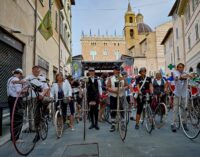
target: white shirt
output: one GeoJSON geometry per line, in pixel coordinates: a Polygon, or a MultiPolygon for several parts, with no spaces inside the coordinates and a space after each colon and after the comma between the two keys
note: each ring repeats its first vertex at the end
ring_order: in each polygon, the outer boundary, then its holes
{"type": "MultiPolygon", "coordinates": [[[[155,79],[154,78],[152,82],[154,82],[154,79],[160,87],[162,78],[159,80],[155,79]]],[[[163,78],[164,84],[166,83],[166,82],[163,78]]]]}
{"type": "MultiPolygon", "coordinates": [[[[115,86],[115,82],[119,82],[116,78],[116,76],[114,75],[110,77],[111,83],[111,88],[115,90],[119,89],[116,87],[115,86]]],[[[124,80],[121,80],[120,83],[119,92],[119,96],[122,97],[123,96],[125,91],[124,92],[124,87],[125,83],[124,80]]],[[[110,92],[110,95],[114,97],[117,97],[117,94],[115,93],[110,92]]]]}
{"type": "Polygon", "coordinates": [[[20,79],[14,76],[10,78],[7,83],[7,96],[17,97],[20,92],[22,88],[22,84],[13,83],[16,81],[20,81],[18,80],[20,79]]]}
{"type": "Polygon", "coordinates": [[[41,76],[37,76],[37,77],[31,74],[32,75],[29,75],[24,79],[31,82],[29,83],[33,83],[34,85],[39,86],[44,90],[44,89],[48,89],[49,88],[46,82],[46,81],[45,77],[41,76]]]}
{"type": "MultiPolygon", "coordinates": [[[[72,90],[71,85],[70,85],[68,80],[65,80],[62,85],[62,87],[64,94],[65,99],[67,97],[71,97],[72,95],[72,90]]],[[[55,83],[52,85],[51,92],[51,97],[55,98],[57,102],[58,96],[58,88],[59,88],[57,83],[55,83]]]]}
{"type": "Polygon", "coordinates": [[[180,76],[183,74],[185,74],[185,72],[180,73],[180,72],[176,70],[176,71],[173,72],[173,74],[175,82],[175,89],[173,93],[177,96],[180,97],[186,97],[187,93],[187,81],[185,80],[179,80],[180,76]],[[178,80],[175,79],[178,78],[178,80]]]}

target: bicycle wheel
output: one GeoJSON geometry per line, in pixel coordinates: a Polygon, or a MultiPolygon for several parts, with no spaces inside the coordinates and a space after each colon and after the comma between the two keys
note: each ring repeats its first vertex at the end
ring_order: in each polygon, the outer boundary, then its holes
{"type": "Polygon", "coordinates": [[[198,115],[197,115],[192,103],[192,100],[189,100],[189,103],[186,109],[184,107],[180,106],[179,107],[179,112],[181,124],[182,129],[187,138],[192,139],[198,138],[196,137],[198,136],[200,132],[200,128],[199,123],[200,123],[198,115]]]}
{"type": "Polygon", "coordinates": [[[50,115],[52,122],[52,123],[55,127],[55,111],[56,113],[55,107],[55,103],[53,101],[50,105],[50,115]]]}
{"type": "Polygon", "coordinates": [[[39,134],[42,140],[45,140],[47,138],[48,132],[48,122],[46,117],[44,116],[46,115],[43,115],[40,122],[39,127],[39,134]]]}
{"type": "Polygon", "coordinates": [[[169,111],[171,107],[170,106],[170,95],[168,94],[166,94],[165,101],[166,107],[167,105],[168,111],[169,111]]]}
{"type": "Polygon", "coordinates": [[[104,118],[107,123],[111,124],[110,110],[110,106],[106,105],[104,112],[104,118]]]}
{"type": "Polygon", "coordinates": [[[60,138],[62,136],[64,124],[63,123],[63,117],[61,113],[59,112],[61,111],[56,111],[55,118],[55,125],[57,138],[60,138]]]}
{"type": "Polygon", "coordinates": [[[118,124],[119,126],[118,125],[119,131],[119,133],[122,141],[124,142],[127,134],[127,130],[128,120],[128,111],[124,110],[126,111],[120,111],[124,113],[120,113],[124,115],[122,116],[121,114],[120,119],[118,124]]]}
{"type": "Polygon", "coordinates": [[[143,108],[141,115],[140,121],[142,125],[144,124],[145,116],[145,108],[143,108]]]}
{"type": "Polygon", "coordinates": [[[33,97],[34,91],[32,91],[31,87],[24,87],[19,94],[15,101],[13,108],[11,120],[11,133],[12,141],[17,152],[21,155],[26,156],[34,149],[35,143],[33,141],[36,135],[34,119],[34,110],[35,112],[34,106],[36,106],[37,100],[34,98],[33,97]]]}
{"type": "Polygon", "coordinates": [[[152,132],[154,125],[153,117],[152,113],[151,108],[148,104],[145,109],[145,124],[147,132],[150,133],[152,132]]]}
{"type": "Polygon", "coordinates": [[[167,116],[167,111],[168,113],[166,105],[164,103],[160,103],[160,105],[159,103],[155,110],[154,114],[154,118],[155,126],[159,129],[165,124],[167,116]]]}

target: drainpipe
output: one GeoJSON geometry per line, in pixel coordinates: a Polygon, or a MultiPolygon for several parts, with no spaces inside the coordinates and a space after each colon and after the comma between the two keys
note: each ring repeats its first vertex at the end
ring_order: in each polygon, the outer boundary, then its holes
{"type": "Polygon", "coordinates": [[[37,39],[36,41],[37,37],[36,39],[37,35],[37,0],[35,0],[35,5],[34,20],[34,36],[33,51],[33,67],[36,63],[36,43],[37,39]]]}
{"type": "MultiPolygon", "coordinates": [[[[182,38],[183,42],[183,46],[184,60],[184,64],[186,65],[186,55],[185,42],[185,36],[184,23],[183,17],[181,16],[182,32],[183,37],[182,38]]],[[[188,66],[186,66],[186,67],[187,67],[188,66]]]]}
{"type": "Polygon", "coordinates": [[[58,13],[59,17],[59,35],[58,36],[59,40],[58,38],[59,44],[58,42],[59,46],[58,44],[59,48],[58,57],[58,66],[59,72],[61,72],[60,69],[61,71],[60,66],[60,62],[61,58],[60,53],[61,48],[60,47],[60,42],[61,30],[61,26],[60,28],[61,24],[60,10],[61,11],[60,9],[58,13]]]}

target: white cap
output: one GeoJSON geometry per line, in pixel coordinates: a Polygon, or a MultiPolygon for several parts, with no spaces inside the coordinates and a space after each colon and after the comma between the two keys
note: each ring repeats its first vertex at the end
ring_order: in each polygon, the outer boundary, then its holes
{"type": "Polygon", "coordinates": [[[21,72],[19,73],[23,74],[23,70],[21,68],[17,68],[16,70],[15,68],[15,72],[21,72]]]}

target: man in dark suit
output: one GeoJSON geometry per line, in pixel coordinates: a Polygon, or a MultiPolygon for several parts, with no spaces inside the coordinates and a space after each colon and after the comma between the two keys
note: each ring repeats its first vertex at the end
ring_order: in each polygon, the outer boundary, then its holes
{"type": "Polygon", "coordinates": [[[99,99],[101,94],[102,96],[102,91],[100,79],[98,79],[95,75],[95,69],[92,67],[91,67],[87,70],[89,70],[89,77],[87,85],[87,99],[90,110],[89,112],[91,120],[91,127],[90,125],[89,129],[96,128],[94,129],[99,130],[98,121],[98,115],[99,99]]]}

